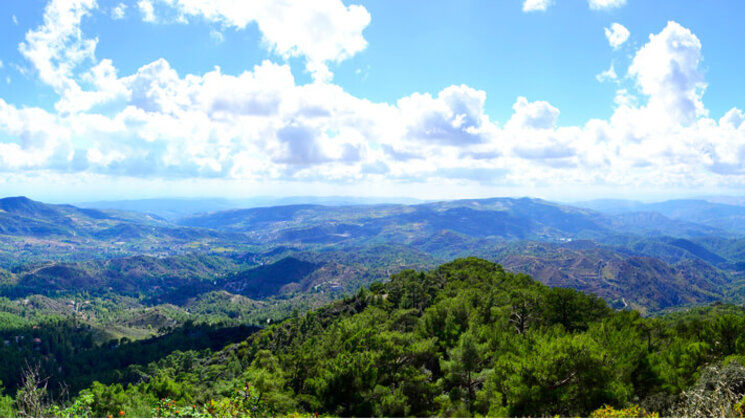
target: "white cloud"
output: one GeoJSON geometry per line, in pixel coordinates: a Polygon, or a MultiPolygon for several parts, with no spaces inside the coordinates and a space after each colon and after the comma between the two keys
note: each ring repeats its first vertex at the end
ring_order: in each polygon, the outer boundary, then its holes
{"type": "Polygon", "coordinates": [[[73,73],[76,67],[87,60],[94,60],[94,53],[98,39],[85,39],[79,29],[81,19],[97,6],[95,0],[52,0],[45,9],[43,25],[34,30],[27,32],[24,42],[19,45],[19,49],[23,56],[31,62],[36,70],[41,81],[53,87],[57,93],[78,89],[78,85],[73,79],[73,73]]]}
{"type": "Polygon", "coordinates": [[[551,129],[555,128],[557,119],[559,115],[559,110],[546,101],[540,101],[530,102],[524,97],[519,97],[513,106],[514,114],[508,122],[506,127],[517,129],[551,129]]]}
{"type": "Polygon", "coordinates": [[[638,98],[632,94],[626,89],[618,89],[614,98],[614,103],[619,107],[624,107],[633,108],[638,106],[638,98]]]}
{"type": "Polygon", "coordinates": [[[0,171],[12,171],[24,169],[45,169],[53,167],[68,158],[71,152],[68,131],[58,125],[56,117],[39,108],[28,108],[18,109],[0,99],[0,131],[10,138],[11,142],[0,142],[0,171]]]}
{"type": "MultiPolygon", "coordinates": [[[[364,7],[359,5],[345,6],[341,0],[325,0],[313,1],[295,0],[278,2],[266,0],[257,0],[249,2],[239,2],[228,0],[160,0],[163,4],[176,8],[184,21],[189,17],[196,16],[231,27],[242,29],[254,21],[258,26],[266,44],[272,51],[285,58],[301,56],[306,57],[306,68],[316,80],[328,81],[333,77],[328,63],[337,63],[355,55],[366,48],[367,44],[362,32],[370,22],[370,15],[364,7]]],[[[143,11],[147,21],[155,21],[154,11],[150,0],[140,0],[141,11],[145,5],[148,12],[143,11]]]]}
{"type": "Polygon", "coordinates": [[[629,39],[630,33],[628,29],[622,25],[618,23],[612,23],[610,28],[604,28],[605,35],[609,42],[609,44],[613,49],[617,49],[629,39]]]}
{"type": "Polygon", "coordinates": [[[60,113],[71,113],[87,111],[98,105],[111,102],[118,99],[124,100],[130,96],[130,93],[117,75],[117,70],[110,59],[104,59],[84,73],[80,76],[80,80],[90,86],[91,90],[86,91],[76,87],[65,92],[55,106],[60,113]]]}
{"type": "Polygon", "coordinates": [[[75,103],[84,108],[90,106],[87,102],[118,104],[121,110],[111,117],[75,111],[59,122],[59,127],[70,132],[77,149],[66,158],[56,158],[54,167],[63,172],[84,166],[90,172],[129,176],[279,178],[288,170],[297,178],[323,176],[338,177],[356,175],[366,155],[366,139],[385,124],[371,121],[379,106],[354,98],[336,86],[323,84],[296,86],[289,67],[266,62],[238,76],[223,75],[218,68],[204,75],[180,77],[167,61],[161,59],[140,68],[134,75],[118,78],[110,61],[104,60],[85,76],[97,90],[82,93],[75,103]]]}
{"type": "Polygon", "coordinates": [[[602,72],[597,75],[596,74],[596,78],[599,82],[612,81],[616,81],[618,78],[617,74],[614,67],[613,63],[611,63],[611,65],[609,69],[602,72]]]}
{"type": "Polygon", "coordinates": [[[738,129],[742,124],[745,120],[745,116],[742,111],[736,108],[733,108],[727,112],[719,121],[719,126],[726,126],[730,127],[734,129],[738,129]]]}
{"type": "MultiPolygon", "coordinates": [[[[469,185],[591,185],[661,186],[745,185],[745,114],[735,107],[717,120],[708,117],[702,99],[705,84],[701,67],[701,42],[688,30],[672,21],[638,50],[626,77],[637,84],[638,90],[618,88],[612,116],[606,120],[592,120],[581,126],[558,126],[559,109],[547,101],[516,98],[511,118],[502,124],[492,122],[485,112],[487,93],[464,85],[452,85],[436,93],[415,93],[391,104],[377,103],[355,97],[332,83],[297,84],[289,65],[266,61],[238,75],[224,74],[220,68],[201,74],[181,74],[164,58],[140,67],[134,74],[121,75],[111,60],[94,61],[93,48],[84,49],[86,39],[78,30],[84,11],[70,8],[68,24],[45,25],[29,33],[57,33],[32,44],[40,35],[28,35],[26,48],[48,51],[47,55],[29,53],[48,73],[45,79],[63,86],[55,113],[36,108],[19,109],[0,100],[0,172],[82,173],[99,176],[174,179],[236,179],[249,185],[284,181],[333,184],[435,184],[460,189],[469,185]],[[70,45],[84,52],[84,59],[57,50],[70,45]]],[[[617,79],[616,69],[612,65],[603,78],[617,79]]]]}
{"type": "Polygon", "coordinates": [[[4,68],[4,64],[2,60],[0,60],[0,69],[4,68]]]}
{"type": "Polygon", "coordinates": [[[112,9],[111,14],[112,19],[116,20],[123,19],[125,16],[127,5],[123,3],[119,3],[117,6],[112,9]]]}
{"type": "Polygon", "coordinates": [[[553,0],[524,0],[523,6],[522,8],[523,12],[545,11],[553,4],[553,0]]]}
{"type": "Polygon", "coordinates": [[[648,106],[652,111],[674,123],[690,124],[697,117],[707,113],[701,98],[706,87],[703,72],[699,67],[701,60],[701,42],[692,32],[672,20],[658,35],[650,35],[649,42],[638,51],[629,69],[629,75],[635,77],[642,92],[649,97],[648,106]]]}
{"type": "Polygon", "coordinates": [[[137,73],[126,78],[125,82],[131,93],[131,99],[130,104],[148,113],[174,114],[187,109],[191,102],[189,96],[188,81],[181,79],[177,73],[166,60],[162,58],[140,68],[137,73]]]}
{"type": "Polygon", "coordinates": [[[12,17],[12,22],[16,25],[18,25],[18,20],[15,14],[13,14],[12,17]]]}
{"type": "Polygon", "coordinates": [[[588,0],[589,7],[593,10],[604,10],[621,7],[626,4],[626,0],[588,0]]]}
{"type": "Polygon", "coordinates": [[[451,86],[441,91],[435,99],[430,94],[415,94],[398,100],[398,106],[406,123],[406,137],[428,143],[436,143],[448,145],[462,146],[484,142],[483,129],[488,123],[488,118],[484,114],[483,108],[486,97],[485,92],[476,90],[464,85],[459,86],[451,86]]]}
{"type": "Polygon", "coordinates": [[[143,21],[152,23],[156,22],[156,18],[154,12],[154,8],[153,4],[151,0],[139,0],[137,5],[142,15],[143,21]]]}
{"type": "Polygon", "coordinates": [[[326,163],[331,160],[324,152],[322,144],[320,143],[321,133],[313,127],[295,122],[291,122],[276,131],[276,137],[280,144],[282,151],[273,160],[278,163],[284,163],[293,166],[306,166],[326,163]]]}

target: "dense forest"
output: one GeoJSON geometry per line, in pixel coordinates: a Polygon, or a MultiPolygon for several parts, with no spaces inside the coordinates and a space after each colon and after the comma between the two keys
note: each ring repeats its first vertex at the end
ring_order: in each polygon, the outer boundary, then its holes
{"type": "MultiPolygon", "coordinates": [[[[68,366],[83,362],[97,347],[73,348],[84,356],[59,366],[64,372],[56,373],[40,363],[29,363],[20,381],[9,386],[0,400],[0,415],[9,416],[250,416],[625,416],[737,416],[742,415],[745,375],[745,309],[718,303],[649,319],[632,310],[613,310],[597,296],[566,288],[550,288],[523,274],[508,273],[500,265],[477,258],[459,259],[429,271],[406,270],[359,290],[356,294],[303,314],[297,313],[260,331],[210,329],[193,325],[172,332],[173,343],[187,341],[189,336],[212,336],[198,348],[183,343],[165,357],[154,342],[119,342],[110,359],[98,365],[73,370],[68,366]]],[[[64,322],[45,328],[69,336],[64,322]]]]}

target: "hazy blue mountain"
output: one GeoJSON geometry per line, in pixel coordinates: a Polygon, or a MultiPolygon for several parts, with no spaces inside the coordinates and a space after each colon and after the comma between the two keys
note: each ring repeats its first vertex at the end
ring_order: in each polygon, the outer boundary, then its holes
{"type": "Polygon", "coordinates": [[[740,206],[745,206],[745,196],[733,196],[717,195],[712,196],[704,196],[696,198],[705,200],[709,202],[740,206]]]}
{"type": "Polygon", "coordinates": [[[573,206],[590,209],[594,211],[613,214],[618,214],[628,212],[642,211],[644,207],[645,203],[640,201],[621,199],[598,199],[596,200],[591,200],[572,202],[567,204],[573,206]]]}
{"type": "Polygon", "coordinates": [[[329,206],[371,205],[386,204],[402,204],[406,205],[424,203],[425,201],[419,199],[404,197],[360,197],[338,196],[299,196],[293,197],[276,198],[265,197],[243,200],[233,200],[237,203],[250,203],[253,205],[241,205],[241,207],[275,206],[284,205],[313,204],[329,206]]]}
{"type": "Polygon", "coordinates": [[[491,198],[493,199],[447,201],[413,205],[328,206],[314,205],[299,205],[232,210],[186,217],[178,221],[181,225],[235,232],[246,232],[258,241],[314,243],[333,243],[374,240],[407,244],[421,241],[442,231],[448,231],[473,238],[503,241],[528,239],[533,240],[566,241],[573,239],[599,239],[616,234],[665,235],[687,238],[724,234],[715,228],[688,222],[673,220],[658,214],[646,213],[611,215],[536,199],[491,198]]]}
{"type": "MultiPolygon", "coordinates": [[[[157,216],[130,211],[88,209],[65,205],[50,205],[21,197],[0,199],[0,234],[38,237],[83,237],[103,241],[118,241],[145,240],[164,236],[181,240],[204,238],[232,240],[228,234],[239,233],[234,239],[257,244],[299,243],[304,244],[366,244],[370,243],[417,244],[423,249],[435,250],[425,242],[428,238],[438,236],[438,241],[445,247],[452,246],[444,238],[462,241],[466,249],[477,244],[465,242],[487,239],[495,241],[538,240],[562,242],[579,239],[603,240],[616,235],[661,236],[688,238],[713,236],[724,237],[724,232],[706,225],[671,219],[655,212],[640,212],[611,215],[536,199],[493,198],[489,199],[445,201],[413,205],[392,204],[335,206],[305,204],[226,210],[184,217],[175,224],[157,216]]],[[[228,201],[218,201],[219,206],[228,201]]]]}
{"type": "Polygon", "coordinates": [[[62,236],[68,235],[72,236],[83,235],[92,237],[109,229],[129,225],[134,229],[162,227],[170,226],[166,221],[157,217],[135,213],[129,213],[118,211],[105,211],[79,208],[68,205],[56,205],[46,204],[23,197],[0,198],[0,233],[8,235],[23,235],[37,237],[62,236]]]}
{"type": "Polygon", "coordinates": [[[703,199],[689,199],[671,200],[655,203],[644,203],[637,201],[615,200],[599,200],[578,202],[573,205],[615,215],[632,212],[655,212],[671,219],[706,225],[717,229],[745,235],[745,206],[739,205],[744,201],[733,198],[726,201],[720,198],[718,203],[703,199]]]}
{"type": "Polygon", "coordinates": [[[617,231],[627,233],[651,237],[664,236],[687,237],[685,238],[710,236],[728,236],[727,230],[720,229],[716,227],[685,220],[681,219],[674,219],[653,211],[638,211],[636,212],[627,212],[613,215],[609,218],[610,222],[610,228],[617,231]]]}
{"type": "Polygon", "coordinates": [[[208,213],[233,209],[238,209],[306,204],[312,204],[330,206],[367,205],[386,203],[393,204],[416,204],[424,201],[411,198],[379,198],[332,196],[323,197],[309,196],[300,196],[296,197],[260,197],[245,199],[206,198],[161,198],[132,200],[102,201],[79,203],[75,205],[83,208],[110,209],[132,211],[157,215],[169,220],[174,220],[196,214],[208,213]]]}
{"type": "Polygon", "coordinates": [[[129,211],[133,211],[157,215],[163,218],[171,220],[193,214],[224,210],[238,207],[237,204],[227,199],[215,198],[157,198],[155,199],[125,200],[117,201],[102,201],[79,203],[75,205],[83,208],[110,209],[129,211]]]}

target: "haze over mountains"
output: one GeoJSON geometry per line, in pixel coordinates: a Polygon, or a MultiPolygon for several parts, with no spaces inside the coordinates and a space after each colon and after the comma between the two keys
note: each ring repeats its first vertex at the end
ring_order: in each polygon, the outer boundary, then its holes
{"type": "MultiPolygon", "coordinates": [[[[248,209],[262,207],[299,205],[342,206],[392,204],[407,205],[422,204],[426,201],[411,198],[385,198],[328,196],[324,197],[308,196],[297,196],[293,197],[261,197],[246,199],[204,198],[161,198],[130,200],[89,202],[74,204],[78,207],[95,209],[131,211],[155,215],[173,221],[199,214],[239,209],[248,209]]],[[[626,219],[647,217],[651,223],[656,215],[635,213],[657,213],[673,220],[702,224],[729,232],[739,233],[745,231],[745,198],[718,196],[694,199],[679,199],[653,203],[630,200],[610,199],[602,199],[569,203],[565,206],[590,209],[597,212],[616,215],[625,214],[626,219]]],[[[665,224],[670,220],[657,219],[665,224]]]]}
{"type": "Polygon", "coordinates": [[[248,199],[205,198],[159,198],[132,200],[102,201],[78,203],[77,206],[82,208],[107,209],[134,211],[152,214],[172,220],[198,213],[204,213],[239,208],[247,208],[299,204],[312,204],[333,206],[390,203],[409,204],[423,202],[423,201],[411,198],[388,198],[329,196],[325,197],[305,196],[297,197],[259,197],[248,199]]]}
{"type": "Polygon", "coordinates": [[[599,200],[579,202],[574,205],[611,214],[650,212],[658,213],[673,219],[703,224],[719,229],[741,233],[745,230],[745,207],[729,203],[715,202],[720,201],[737,203],[742,202],[736,199],[710,198],[716,201],[700,199],[672,200],[656,203],[644,203],[636,201],[622,200],[599,200]]]}

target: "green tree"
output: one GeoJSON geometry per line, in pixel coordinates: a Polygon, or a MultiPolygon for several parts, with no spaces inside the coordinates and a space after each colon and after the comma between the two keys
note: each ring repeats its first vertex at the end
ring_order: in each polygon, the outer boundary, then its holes
{"type": "Polygon", "coordinates": [[[4,389],[2,385],[2,381],[0,381],[0,417],[12,417],[16,415],[13,408],[14,402],[13,398],[8,395],[3,395],[4,389]]]}
{"type": "Polygon", "coordinates": [[[442,379],[444,388],[448,392],[450,403],[458,404],[458,402],[462,402],[467,413],[472,416],[474,412],[474,405],[476,394],[484,378],[480,373],[481,369],[483,345],[479,345],[474,335],[469,331],[461,335],[457,346],[448,352],[449,359],[441,361],[441,369],[445,375],[442,379]]]}
{"type": "Polygon", "coordinates": [[[589,412],[605,403],[613,403],[609,386],[611,379],[605,364],[605,358],[602,348],[586,334],[576,335],[562,335],[559,331],[556,335],[550,334],[528,337],[534,341],[525,347],[526,352],[505,354],[497,360],[492,378],[496,381],[499,392],[505,396],[509,406],[510,416],[549,416],[558,414],[564,416],[586,416],[589,412]]]}

